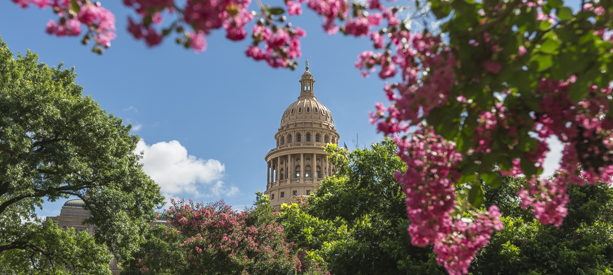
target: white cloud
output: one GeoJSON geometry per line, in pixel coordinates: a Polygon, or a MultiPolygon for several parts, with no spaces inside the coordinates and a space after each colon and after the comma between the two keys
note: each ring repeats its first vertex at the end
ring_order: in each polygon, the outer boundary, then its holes
{"type": "Polygon", "coordinates": [[[129,106],[129,107],[123,110],[124,111],[133,111],[135,113],[139,112],[138,111],[138,109],[137,108],[133,106],[129,106]]]}
{"type": "Polygon", "coordinates": [[[131,130],[133,131],[137,131],[141,130],[141,129],[143,125],[144,124],[138,123],[137,122],[134,126],[133,124],[131,130]]]}
{"type": "Polygon", "coordinates": [[[187,149],[175,140],[168,142],[161,142],[151,145],[147,145],[142,139],[137,143],[136,154],[144,153],[143,157],[140,161],[143,165],[144,172],[152,178],[161,188],[161,192],[167,197],[185,197],[189,198],[208,197],[213,197],[219,199],[236,195],[239,193],[239,189],[233,186],[227,187],[222,180],[225,166],[218,161],[213,159],[205,160],[192,155],[188,155],[187,149]]]}
{"type": "Polygon", "coordinates": [[[551,177],[554,173],[559,167],[562,156],[562,152],[564,148],[564,146],[560,140],[556,136],[552,136],[546,140],[549,147],[549,151],[543,165],[544,172],[541,174],[541,178],[546,178],[551,177]]]}

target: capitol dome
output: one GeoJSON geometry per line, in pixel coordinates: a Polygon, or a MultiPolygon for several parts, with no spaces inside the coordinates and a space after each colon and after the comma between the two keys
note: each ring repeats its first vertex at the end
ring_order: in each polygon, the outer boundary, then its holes
{"type": "Polygon", "coordinates": [[[85,202],[83,200],[79,199],[68,200],[64,205],[64,207],[68,207],[83,208],[85,204],[85,202]]]}
{"type": "Polygon", "coordinates": [[[336,173],[336,169],[326,158],[327,154],[323,149],[328,143],[337,144],[340,137],[336,131],[331,113],[325,105],[318,101],[314,94],[314,79],[308,68],[308,61],[306,70],[299,81],[301,83],[300,94],[297,101],[291,104],[283,113],[279,129],[275,135],[276,147],[269,151],[265,157],[267,164],[267,186],[265,194],[269,196],[272,206],[278,209],[282,203],[293,203],[302,200],[317,188],[321,180],[336,173]]]}

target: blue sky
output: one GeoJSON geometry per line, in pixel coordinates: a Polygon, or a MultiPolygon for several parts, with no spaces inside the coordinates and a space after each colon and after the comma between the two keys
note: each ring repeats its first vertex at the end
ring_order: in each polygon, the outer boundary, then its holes
{"type": "MultiPolygon", "coordinates": [[[[33,8],[24,10],[7,0],[0,2],[0,35],[14,53],[30,50],[39,54],[41,62],[54,66],[62,62],[68,67],[76,67],[77,83],[84,86],[84,93],[93,97],[104,110],[122,118],[134,126],[133,132],[145,141],[138,147],[151,153],[145,164],[146,172],[156,174],[166,195],[208,202],[224,199],[227,203],[242,208],[253,203],[255,190],[265,190],[266,173],[265,154],[275,146],[274,135],[278,129],[282,113],[299,95],[299,79],[304,69],[304,58],[311,57],[310,69],[316,80],[315,93],[319,101],[326,105],[332,113],[338,132],[341,136],[340,142],[354,148],[357,133],[361,147],[379,141],[382,137],[368,121],[368,112],[374,110],[374,102],[386,102],[382,88],[384,82],[375,77],[361,78],[360,73],[353,65],[359,53],[371,48],[371,41],[338,35],[330,36],[321,31],[321,19],[306,9],[302,17],[290,18],[290,22],[306,30],[308,35],[302,40],[301,66],[295,71],[268,68],[265,63],[252,61],[245,57],[244,52],[249,41],[233,42],[225,39],[223,30],[214,32],[207,39],[207,51],[198,55],[167,40],[159,47],[147,48],[142,41],[136,41],[126,31],[128,10],[118,1],[102,1],[103,6],[112,11],[116,16],[117,38],[102,56],[92,53],[89,46],[81,46],[79,38],[56,38],[44,33],[46,22],[53,17],[52,11],[33,8]]],[[[64,200],[47,204],[37,213],[44,216],[58,215],[64,200]]],[[[568,1],[575,6],[579,1],[568,1]]],[[[273,5],[282,3],[272,0],[273,5]]]]}

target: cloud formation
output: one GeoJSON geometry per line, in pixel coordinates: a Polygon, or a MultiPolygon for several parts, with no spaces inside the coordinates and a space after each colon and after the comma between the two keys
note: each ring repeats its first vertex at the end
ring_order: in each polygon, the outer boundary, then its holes
{"type": "Polygon", "coordinates": [[[546,140],[549,147],[549,151],[547,155],[543,164],[543,172],[540,177],[543,178],[547,178],[553,176],[554,172],[560,167],[560,161],[562,157],[562,153],[564,146],[560,140],[556,136],[552,136],[546,140]]]}
{"type": "Polygon", "coordinates": [[[142,138],[138,143],[135,151],[137,154],[144,153],[143,157],[140,161],[143,165],[144,172],[152,178],[161,188],[161,192],[167,197],[175,197],[179,195],[184,195],[192,198],[203,197],[212,197],[219,199],[236,195],[239,193],[239,189],[233,186],[227,187],[221,180],[226,167],[217,160],[211,159],[205,160],[192,155],[188,155],[187,149],[175,140],[167,142],[161,142],[148,146],[142,138]]]}
{"type": "Polygon", "coordinates": [[[129,106],[129,107],[123,110],[124,111],[133,111],[135,113],[139,112],[138,111],[138,109],[137,108],[133,106],[129,106]]]}

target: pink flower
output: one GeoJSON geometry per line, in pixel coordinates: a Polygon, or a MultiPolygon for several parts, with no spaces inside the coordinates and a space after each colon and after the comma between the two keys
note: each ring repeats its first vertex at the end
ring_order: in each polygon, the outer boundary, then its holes
{"type": "Polygon", "coordinates": [[[499,63],[491,60],[487,60],[483,63],[483,67],[487,70],[495,74],[499,74],[502,69],[502,65],[499,63]]]}
{"type": "Polygon", "coordinates": [[[162,35],[157,33],[156,30],[151,27],[149,27],[148,29],[147,27],[147,32],[144,36],[147,46],[151,47],[156,45],[160,44],[163,38],[163,36],[162,35]]]}
{"type": "Polygon", "coordinates": [[[203,35],[199,34],[200,33],[191,32],[190,35],[190,45],[194,50],[196,52],[202,52],[206,50],[206,41],[203,35]]]}
{"type": "Polygon", "coordinates": [[[518,51],[519,56],[523,56],[527,51],[526,48],[522,45],[520,45],[518,51]]]}
{"type": "Polygon", "coordinates": [[[286,4],[288,8],[288,13],[290,16],[297,15],[301,15],[302,13],[301,4],[297,2],[290,0],[291,1],[287,1],[286,4]]]}

